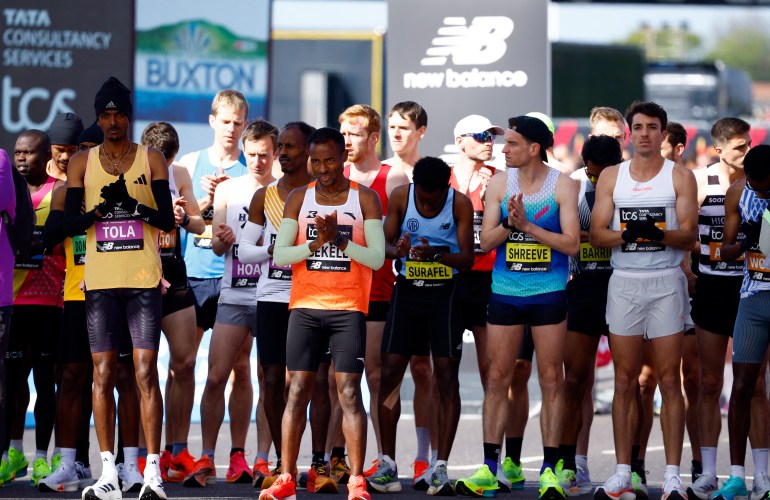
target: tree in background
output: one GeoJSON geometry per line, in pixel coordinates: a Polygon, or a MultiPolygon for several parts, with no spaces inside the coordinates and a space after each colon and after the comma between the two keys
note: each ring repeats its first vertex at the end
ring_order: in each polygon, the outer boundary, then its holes
{"type": "Polygon", "coordinates": [[[620,43],[634,45],[642,48],[648,61],[691,61],[699,58],[702,42],[699,36],[689,31],[689,27],[686,22],[682,22],[679,27],[673,27],[665,22],[660,29],[655,29],[644,21],[638,29],[631,33],[620,43]]]}
{"type": "Polygon", "coordinates": [[[722,30],[718,30],[714,46],[707,56],[708,60],[722,60],[727,66],[746,71],[754,81],[770,81],[770,38],[768,34],[770,26],[759,18],[751,18],[731,21],[727,27],[722,30]]]}

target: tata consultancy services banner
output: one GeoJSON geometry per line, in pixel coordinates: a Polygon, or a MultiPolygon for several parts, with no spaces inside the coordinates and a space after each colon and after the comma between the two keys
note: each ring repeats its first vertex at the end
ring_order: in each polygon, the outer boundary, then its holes
{"type": "Polygon", "coordinates": [[[465,0],[388,0],[387,59],[387,108],[400,101],[411,100],[420,103],[427,111],[429,118],[428,131],[420,147],[422,154],[435,156],[454,151],[453,127],[459,119],[470,114],[479,114],[488,117],[494,124],[505,125],[508,117],[533,111],[550,112],[550,53],[547,30],[547,2],[540,0],[522,0],[503,2],[472,2],[465,0]]]}
{"type": "Polygon", "coordinates": [[[208,122],[213,97],[220,90],[231,88],[242,92],[249,102],[251,120],[264,116],[268,77],[267,48],[270,20],[270,0],[219,0],[214,4],[209,0],[137,0],[135,79],[136,85],[135,108],[135,134],[137,138],[148,122],[160,120],[172,123],[180,133],[181,153],[199,149],[210,145],[213,137],[208,122]]]}
{"type": "Polygon", "coordinates": [[[93,107],[94,95],[105,80],[112,74],[128,85],[131,84],[133,48],[132,44],[134,1],[106,2],[99,0],[3,0],[0,20],[2,56],[0,70],[0,147],[12,152],[18,133],[33,128],[46,131],[57,112],[77,112],[87,127],[95,118],[93,107]]]}

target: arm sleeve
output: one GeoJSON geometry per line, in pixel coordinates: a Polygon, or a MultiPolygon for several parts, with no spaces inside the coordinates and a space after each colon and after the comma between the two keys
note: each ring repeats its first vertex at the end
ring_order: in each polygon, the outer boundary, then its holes
{"type": "Polygon", "coordinates": [[[309,248],[309,241],[300,245],[293,245],[297,237],[299,226],[297,220],[285,217],[282,221],[275,241],[273,258],[275,264],[282,267],[297,263],[307,259],[312,253],[309,248]]]}
{"type": "Polygon", "coordinates": [[[157,206],[157,210],[143,205],[137,205],[137,211],[139,212],[140,218],[149,224],[165,232],[171,232],[175,226],[174,214],[168,180],[162,179],[151,181],[152,192],[157,206]]]}
{"type": "Polygon", "coordinates": [[[246,263],[261,263],[269,258],[269,251],[268,253],[269,242],[260,246],[257,243],[264,232],[262,225],[247,221],[245,226],[241,232],[238,243],[238,257],[241,262],[246,263]]]}
{"type": "Polygon", "coordinates": [[[66,234],[64,228],[64,212],[60,210],[52,210],[49,214],[46,220],[43,232],[43,241],[44,247],[48,250],[52,249],[66,239],[66,234]]]}
{"type": "Polygon", "coordinates": [[[72,237],[85,231],[97,221],[96,210],[92,210],[84,214],[81,213],[81,209],[84,195],[84,188],[68,187],[65,198],[65,206],[63,226],[65,236],[72,237]]]}
{"type": "Polygon", "coordinates": [[[349,240],[343,253],[348,256],[353,260],[376,271],[381,268],[384,262],[385,254],[385,241],[382,223],[381,219],[370,219],[364,221],[364,231],[366,243],[366,247],[357,244],[349,240]]]}

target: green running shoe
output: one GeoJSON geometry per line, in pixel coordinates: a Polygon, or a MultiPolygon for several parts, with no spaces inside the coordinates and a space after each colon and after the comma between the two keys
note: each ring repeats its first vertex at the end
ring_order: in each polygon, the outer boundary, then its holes
{"type": "Polygon", "coordinates": [[[560,484],[559,479],[550,467],[547,467],[540,476],[539,481],[539,493],[538,498],[545,500],[563,500],[566,498],[563,490],[560,484]]]}
{"type": "Polygon", "coordinates": [[[27,469],[29,462],[23,453],[12,447],[9,447],[8,454],[9,460],[8,460],[12,478],[23,477],[27,475],[27,469]]]}
{"type": "Polygon", "coordinates": [[[13,480],[13,476],[11,471],[9,462],[3,459],[0,463],[0,487],[5,487],[13,480]]]}
{"type": "Polygon", "coordinates": [[[44,457],[40,457],[33,462],[33,470],[31,480],[33,486],[37,487],[40,480],[48,476],[52,473],[51,469],[47,461],[44,457]]]}
{"type": "Polygon", "coordinates": [[[499,488],[498,482],[496,476],[492,473],[487,465],[482,465],[473,475],[467,478],[458,479],[455,484],[455,490],[458,494],[466,496],[492,498],[497,496],[497,492],[499,488]]]}
{"type": "Polygon", "coordinates": [[[57,453],[52,457],[51,462],[51,473],[55,472],[58,468],[61,462],[61,453],[57,453]]]}
{"type": "Polygon", "coordinates": [[[564,462],[561,458],[557,463],[555,473],[562,489],[566,496],[576,496],[580,495],[580,490],[578,486],[576,471],[569,469],[564,469],[564,462]]]}
{"type": "Polygon", "coordinates": [[[636,496],[637,500],[645,500],[649,498],[648,488],[646,484],[646,480],[643,480],[641,476],[636,472],[632,472],[631,476],[631,480],[633,491],[636,496]]]}

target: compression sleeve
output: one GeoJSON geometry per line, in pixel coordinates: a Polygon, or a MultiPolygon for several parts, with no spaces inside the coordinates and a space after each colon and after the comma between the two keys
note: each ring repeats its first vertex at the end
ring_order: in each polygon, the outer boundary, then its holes
{"type": "Polygon", "coordinates": [[[85,190],[80,187],[68,187],[66,193],[65,200],[64,223],[64,230],[65,236],[73,237],[76,235],[81,234],[85,231],[98,220],[95,209],[83,214],[81,211],[85,190]]]}
{"type": "Polygon", "coordinates": [[[66,237],[64,226],[64,212],[61,210],[53,210],[50,211],[45,223],[42,238],[43,236],[43,245],[47,250],[51,250],[57,245],[64,241],[66,237]]]}
{"type": "Polygon", "coordinates": [[[300,245],[294,245],[298,232],[299,226],[297,220],[289,218],[284,218],[277,234],[274,249],[273,258],[275,265],[283,267],[300,262],[308,258],[312,253],[309,248],[309,241],[300,245]]]}
{"type": "Polygon", "coordinates": [[[151,189],[157,206],[157,210],[141,204],[137,204],[137,210],[140,218],[149,224],[165,232],[171,232],[175,226],[175,220],[168,180],[164,179],[159,179],[151,181],[151,189]]]}
{"type": "Polygon", "coordinates": [[[257,243],[262,235],[264,229],[262,225],[247,221],[241,232],[238,243],[238,257],[241,262],[246,263],[260,263],[268,259],[270,255],[268,251],[269,246],[269,242],[264,242],[267,244],[259,245],[257,243]]]}
{"type": "Polygon", "coordinates": [[[380,219],[370,219],[364,221],[364,232],[366,243],[365,247],[357,244],[350,240],[348,242],[343,253],[355,261],[376,271],[381,268],[384,262],[385,254],[385,241],[382,222],[380,219]]]}

